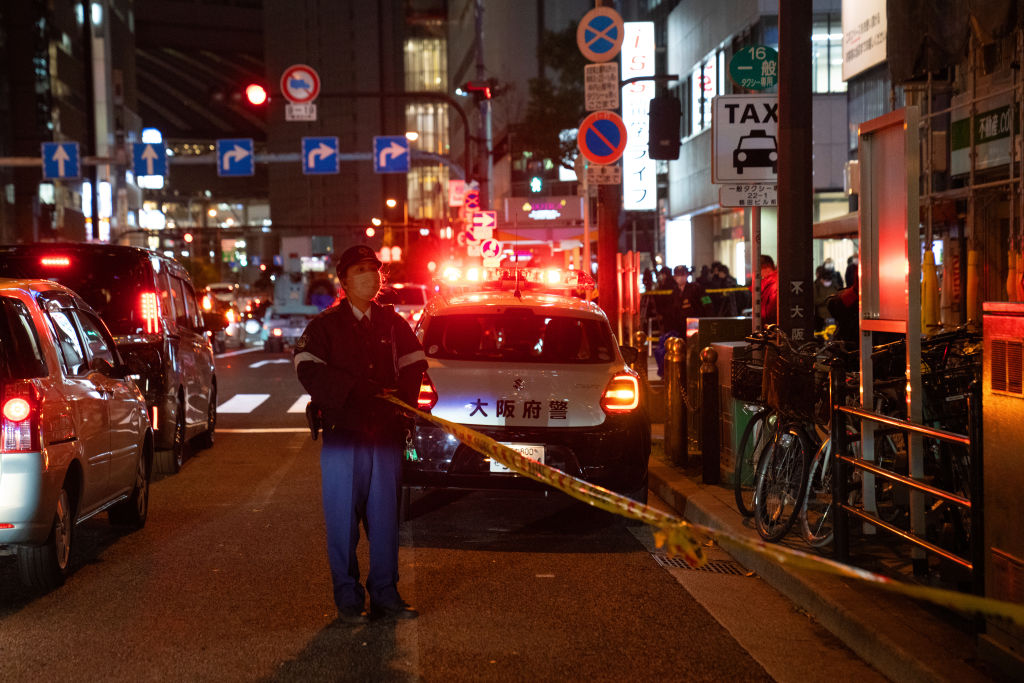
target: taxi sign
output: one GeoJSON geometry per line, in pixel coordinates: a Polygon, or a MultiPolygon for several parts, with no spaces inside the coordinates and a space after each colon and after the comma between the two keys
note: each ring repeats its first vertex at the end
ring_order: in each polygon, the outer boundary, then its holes
{"type": "Polygon", "coordinates": [[[602,165],[614,163],[620,159],[625,148],[627,140],[627,134],[625,125],[618,114],[608,111],[598,111],[587,116],[580,125],[577,137],[578,146],[584,157],[592,163],[602,165]]]}
{"type": "Polygon", "coordinates": [[[746,47],[735,53],[729,62],[729,74],[733,83],[742,88],[761,91],[774,86],[778,83],[778,53],[771,47],[760,45],[746,47]]]}
{"type": "Polygon", "coordinates": [[[577,29],[577,45],[583,55],[592,62],[605,62],[614,58],[620,51],[624,36],[622,17],[614,9],[607,7],[596,7],[586,13],[580,22],[577,29]]]}
{"type": "Polygon", "coordinates": [[[776,183],[779,151],[777,138],[778,122],[778,97],[773,94],[746,94],[742,95],[724,95],[713,98],[712,137],[712,183],[776,183]]]}

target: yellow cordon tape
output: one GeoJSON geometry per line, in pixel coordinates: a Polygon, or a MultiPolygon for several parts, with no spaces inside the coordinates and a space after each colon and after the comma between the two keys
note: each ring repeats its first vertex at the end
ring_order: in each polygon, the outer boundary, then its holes
{"type": "Polygon", "coordinates": [[[557,469],[526,458],[514,450],[472,429],[416,409],[391,396],[384,396],[388,401],[440,427],[469,447],[497,461],[516,472],[557,489],[592,506],[646,523],[656,529],[654,536],[658,548],[664,547],[669,556],[682,556],[691,567],[698,568],[707,562],[702,546],[705,540],[712,539],[722,547],[742,549],[769,556],[780,564],[816,571],[861,581],[891,592],[926,601],[963,612],[994,618],[1024,627],[1024,605],[936,588],[905,583],[865,570],[807,553],[758,540],[754,540],[688,522],[567,474],[557,469]]]}
{"type": "Polygon", "coordinates": [[[437,425],[469,447],[495,460],[517,473],[548,485],[595,507],[640,521],[656,528],[654,536],[658,548],[664,547],[670,555],[683,557],[690,566],[696,568],[704,565],[707,561],[702,546],[704,540],[695,534],[693,526],[681,519],[633,500],[604,488],[576,478],[550,466],[526,458],[516,451],[472,429],[416,409],[392,396],[385,396],[388,401],[420,417],[437,425]]]}

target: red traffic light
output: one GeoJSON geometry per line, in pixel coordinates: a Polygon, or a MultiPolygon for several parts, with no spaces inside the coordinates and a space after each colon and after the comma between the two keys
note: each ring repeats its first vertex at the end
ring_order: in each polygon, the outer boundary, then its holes
{"type": "Polygon", "coordinates": [[[490,84],[487,82],[475,82],[471,81],[464,84],[463,90],[477,98],[491,99],[492,95],[490,84]]]}
{"type": "Polygon", "coordinates": [[[245,95],[248,102],[256,107],[264,104],[267,102],[268,96],[266,89],[261,85],[254,83],[248,85],[245,89],[245,95]]]}

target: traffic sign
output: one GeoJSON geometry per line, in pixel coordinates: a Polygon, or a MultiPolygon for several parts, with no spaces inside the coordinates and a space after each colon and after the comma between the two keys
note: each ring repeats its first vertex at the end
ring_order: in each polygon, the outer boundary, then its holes
{"type": "Polygon", "coordinates": [[[242,139],[218,139],[216,143],[218,176],[230,177],[253,176],[255,167],[254,160],[254,144],[252,138],[242,139]]]}
{"type": "Polygon", "coordinates": [[[577,137],[577,141],[580,151],[586,159],[595,164],[610,164],[620,159],[625,148],[627,139],[626,128],[620,116],[614,112],[606,111],[597,111],[587,116],[580,125],[577,137]]]}
{"type": "Polygon", "coordinates": [[[587,167],[586,172],[587,183],[593,185],[600,185],[605,184],[614,185],[618,185],[622,183],[622,169],[619,164],[603,165],[592,164],[587,167]]]}
{"type": "Polygon", "coordinates": [[[480,245],[481,255],[485,258],[495,258],[500,255],[502,246],[500,242],[492,238],[490,238],[483,241],[480,245]]]}
{"type": "Polygon", "coordinates": [[[480,241],[486,240],[492,238],[497,225],[497,212],[493,210],[476,211],[473,215],[470,232],[471,240],[480,241]]]}
{"type": "Polygon", "coordinates": [[[776,95],[750,94],[746,95],[726,95],[713,98],[712,137],[712,183],[776,183],[779,152],[777,142],[778,116],[778,101],[776,95]]]}
{"type": "Polygon", "coordinates": [[[42,142],[43,174],[45,179],[73,179],[80,177],[80,165],[79,144],[75,142],[42,142]]]}
{"type": "Polygon", "coordinates": [[[133,153],[133,171],[136,176],[167,176],[167,163],[166,148],[163,143],[133,143],[132,149],[133,153]]]}
{"type": "Polygon", "coordinates": [[[749,183],[741,185],[722,185],[719,189],[719,204],[724,207],[778,206],[777,184],[759,183],[749,183]]]}
{"type": "Polygon", "coordinates": [[[778,81],[778,53],[772,47],[758,45],[744,48],[734,54],[729,63],[729,73],[732,80],[737,86],[751,90],[762,90],[775,86],[778,81]]]}
{"type": "Polygon", "coordinates": [[[620,102],[619,71],[617,63],[603,63],[601,64],[589,64],[584,67],[585,99],[585,111],[610,110],[618,109],[620,102]]]}
{"type": "Polygon", "coordinates": [[[307,174],[335,174],[339,172],[339,163],[338,152],[339,146],[338,137],[334,136],[324,137],[302,137],[302,150],[303,172],[307,174]]]}
{"type": "Polygon", "coordinates": [[[317,105],[314,103],[286,103],[285,108],[285,120],[291,122],[295,121],[310,122],[317,120],[317,105]]]}
{"type": "Polygon", "coordinates": [[[586,13],[580,22],[577,29],[577,44],[582,54],[592,62],[605,62],[611,60],[619,53],[623,40],[623,21],[620,15],[614,9],[607,7],[596,7],[586,13]]]}
{"type": "Polygon", "coordinates": [[[280,84],[282,93],[291,103],[298,104],[308,103],[314,101],[320,93],[320,80],[318,74],[313,68],[303,64],[289,66],[283,73],[280,84]]]}
{"type": "Polygon", "coordinates": [[[409,141],[403,136],[374,136],[374,172],[379,173],[407,173],[409,169],[409,141]]]}
{"type": "Polygon", "coordinates": [[[463,202],[463,207],[468,211],[475,211],[480,209],[480,193],[477,187],[466,186],[463,202]]]}

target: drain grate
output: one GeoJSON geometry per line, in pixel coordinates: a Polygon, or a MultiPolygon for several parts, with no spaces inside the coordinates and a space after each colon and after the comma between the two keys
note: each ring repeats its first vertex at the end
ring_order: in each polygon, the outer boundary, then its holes
{"type": "MultiPolygon", "coordinates": [[[[709,560],[706,564],[698,569],[700,571],[706,571],[721,574],[742,576],[753,575],[737,563],[730,560],[709,560]]],[[[670,557],[664,553],[652,553],[654,558],[660,566],[667,567],[685,569],[692,569],[683,558],[670,557]]]]}

